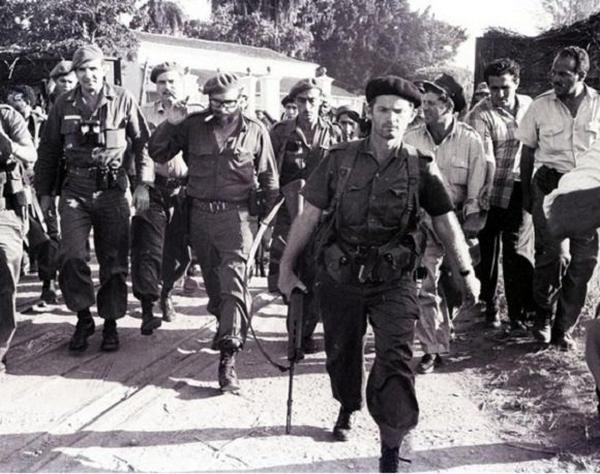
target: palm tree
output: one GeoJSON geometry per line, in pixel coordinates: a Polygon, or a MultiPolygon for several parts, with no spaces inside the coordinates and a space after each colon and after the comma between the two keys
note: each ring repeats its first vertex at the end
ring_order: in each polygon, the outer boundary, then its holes
{"type": "Polygon", "coordinates": [[[169,34],[177,36],[180,35],[187,20],[187,16],[179,5],[175,1],[167,0],[148,0],[138,11],[132,20],[130,26],[134,29],[140,29],[147,32],[169,34]]]}

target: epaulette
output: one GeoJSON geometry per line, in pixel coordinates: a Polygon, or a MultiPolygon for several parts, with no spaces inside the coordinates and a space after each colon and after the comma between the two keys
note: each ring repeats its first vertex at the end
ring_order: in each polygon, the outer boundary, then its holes
{"type": "Polygon", "coordinates": [[[334,144],[330,146],[329,151],[330,153],[336,151],[341,150],[345,150],[351,148],[351,145],[356,144],[356,145],[360,144],[363,140],[356,140],[354,141],[347,141],[334,144]]]}
{"type": "Polygon", "coordinates": [[[434,155],[433,153],[428,151],[424,151],[411,145],[404,143],[403,144],[403,148],[404,146],[408,153],[416,153],[420,160],[421,160],[426,163],[430,163],[434,161],[434,155]]]}

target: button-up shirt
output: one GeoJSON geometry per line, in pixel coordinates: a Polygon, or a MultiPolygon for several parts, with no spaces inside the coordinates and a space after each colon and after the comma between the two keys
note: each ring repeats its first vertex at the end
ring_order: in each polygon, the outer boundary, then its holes
{"type": "Polygon", "coordinates": [[[174,125],[166,121],[157,127],[149,142],[149,154],[158,163],[165,163],[181,152],[188,167],[187,195],[198,199],[237,202],[247,201],[257,178],[261,189],[269,192],[278,190],[278,173],[268,132],[261,123],[244,115],[240,115],[238,126],[226,140],[222,149],[218,144],[216,134],[218,124],[210,110],[189,115],[181,124],[174,125]]]}
{"type": "Polygon", "coordinates": [[[132,151],[135,157],[136,175],[140,182],[152,184],[154,179],[154,167],[148,155],[146,146],[149,136],[148,125],[134,97],[123,88],[105,84],[102,89],[97,107],[93,111],[84,103],[80,86],[60,96],[51,109],[39,147],[35,175],[35,186],[39,195],[50,195],[53,191],[60,161],[64,156],[68,167],[72,166],[82,168],[98,166],[117,168],[123,166],[127,145],[127,137],[131,142],[132,151]],[[83,123],[91,120],[99,121],[99,132],[92,140],[83,133],[90,126],[83,123]]]}
{"type": "MultiPolygon", "coordinates": [[[[188,169],[181,152],[168,162],[163,164],[161,163],[155,163],[155,174],[168,178],[186,178],[188,171],[188,169]]],[[[141,108],[152,132],[162,123],[166,120],[166,112],[160,101],[156,101],[141,108]]]]}
{"type": "Polygon", "coordinates": [[[341,198],[339,213],[341,220],[338,224],[338,238],[352,245],[380,245],[388,242],[401,231],[404,214],[409,211],[408,194],[408,166],[409,154],[417,154],[419,161],[418,189],[420,205],[432,216],[438,216],[453,210],[452,202],[443,182],[441,175],[430,154],[423,153],[408,145],[403,145],[396,149],[388,159],[379,164],[367,138],[356,141],[343,143],[334,146],[312,174],[302,192],[308,202],[320,209],[327,210],[336,192],[344,154],[356,153],[354,165],[341,198]]]}
{"type": "Polygon", "coordinates": [[[586,85],[584,90],[585,95],[574,118],[565,104],[558,98],[553,90],[546,92],[535,99],[520,123],[517,133],[517,137],[525,145],[535,150],[535,157],[534,168],[537,169],[543,165],[562,173],[568,172],[576,167],[578,160],[597,138],[600,131],[600,95],[594,90],[586,85]]]}
{"type": "Polygon", "coordinates": [[[508,208],[515,181],[520,180],[520,161],[522,146],[516,135],[518,126],[532,102],[532,98],[517,93],[516,98],[516,111],[514,115],[502,107],[495,107],[490,97],[480,101],[471,111],[465,120],[478,132],[482,139],[487,157],[495,162],[495,171],[492,190],[490,197],[490,205],[504,209],[508,208]]]}
{"type": "Polygon", "coordinates": [[[339,130],[323,119],[319,118],[315,129],[312,141],[309,143],[298,123],[298,118],[284,121],[275,124],[270,134],[276,159],[280,173],[280,185],[283,186],[297,179],[307,179],[323,158],[331,146],[341,141],[341,134],[339,130]]]}
{"type": "Polygon", "coordinates": [[[479,212],[486,206],[481,200],[484,191],[487,169],[486,159],[481,139],[475,131],[465,123],[454,120],[450,131],[439,144],[436,144],[425,124],[420,125],[408,131],[405,136],[405,142],[423,151],[432,153],[451,194],[454,205],[458,211],[462,211],[463,216],[479,212]]]}

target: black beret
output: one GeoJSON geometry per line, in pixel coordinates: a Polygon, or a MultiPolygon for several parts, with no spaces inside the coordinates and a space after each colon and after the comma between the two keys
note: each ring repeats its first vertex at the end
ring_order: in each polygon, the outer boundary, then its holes
{"type": "Polygon", "coordinates": [[[51,79],[56,79],[62,76],[64,76],[72,72],[72,61],[63,60],[54,66],[49,75],[51,79]]]}
{"type": "Polygon", "coordinates": [[[312,89],[317,89],[322,92],[321,87],[315,78],[309,78],[298,81],[290,90],[288,96],[294,99],[299,94],[312,89]]]}
{"type": "Polygon", "coordinates": [[[367,83],[366,90],[366,98],[369,103],[378,96],[385,95],[395,95],[413,103],[417,108],[421,103],[421,93],[415,84],[398,76],[389,75],[374,78],[367,83]]]}
{"type": "Polygon", "coordinates": [[[281,101],[282,106],[284,107],[288,104],[293,104],[294,102],[294,100],[289,94],[284,97],[283,98],[281,101]]]}
{"type": "Polygon", "coordinates": [[[423,81],[422,85],[425,91],[432,91],[438,94],[445,95],[453,102],[455,111],[460,113],[466,106],[466,99],[463,88],[452,76],[445,74],[442,74],[432,82],[427,81],[423,81]]]}
{"type": "Polygon", "coordinates": [[[163,62],[163,63],[156,65],[152,70],[150,75],[150,79],[152,83],[156,83],[159,76],[164,73],[170,71],[177,71],[181,73],[181,70],[178,65],[174,62],[163,62]]]}

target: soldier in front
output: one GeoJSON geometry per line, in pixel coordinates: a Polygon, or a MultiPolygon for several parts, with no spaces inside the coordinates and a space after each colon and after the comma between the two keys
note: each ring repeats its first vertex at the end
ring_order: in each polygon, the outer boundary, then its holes
{"type": "Polygon", "coordinates": [[[129,138],[136,161],[136,175],[138,181],[134,196],[136,212],[143,212],[149,206],[148,186],[152,185],[154,176],[153,165],[147,154],[146,145],[149,135],[148,126],[133,96],[122,88],[110,85],[104,81],[103,53],[96,45],[85,45],[74,53],[72,64],[79,86],[57,98],[49,116],[39,149],[39,158],[36,168],[35,185],[44,213],[51,205],[58,168],[65,157],[66,175],[62,184],[59,212],[61,217],[61,240],[59,254],[59,282],[67,307],[77,313],[78,323],[68,346],[71,351],[86,350],[88,337],[94,333],[95,327],[90,309],[96,300],[99,317],[104,318],[103,336],[101,347],[102,351],[116,351],[119,347],[116,321],[125,315],[127,307],[127,288],[130,208],[127,193],[129,185],[123,162],[129,138]],[[95,252],[100,266],[100,285],[96,297],[89,262],[88,238],[93,228],[95,252]]]}
{"type": "Polygon", "coordinates": [[[221,73],[206,82],[202,91],[209,96],[209,110],[189,115],[184,101],[174,104],[167,112],[167,120],[156,129],[149,142],[149,153],[156,162],[166,163],[181,151],[189,169],[187,189],[190,209],[190,237],[192,246],[199,260],[209,300],[207,310],[217,317],[218,323],[215,345],[220,350],[219,383],[222,391],[238,391],[239,384],[235,370],[235,358],[245,342],[250,315],[251,299],[244,276],[249,252],[253,238],[250,225],[249,204],[257,189],[264,191],[267,209],[271,206],[278,195],[278,174],[268,133],[261,123],[242,114],[240,107],[242,88],[239,79],[233,74],[221,73]]]}
{"type": "Polygon", "coordinates": [[[341,405],[333,433],[336,440],[345,441],[350,436],[352,413],[362,408],[363,400],[362,390],[364,384],[363,353],[367,320],[371,322],[375,339],[375,358],[366,389],[367,407],[380,428],[381,446],[380,471],[397,472],[399,465],[399,449],[404,437],[417,423],[419,412],[411,364],[415,322],[419,314],[416,271],[423,244],[419,229],[419,212],[421,205],[432,218],[433,227],[443,243],[454,267],[461,277],[466,305],[473,304],[477,297],[478,289],[467,246],[453,209],[452,201],[432,156],[403,143],[403,135],[421,101],[421,94],[414,84],[394,75],[372,79],[366,86],[366,96],[373,130],[367,138],[335,145],[311,176],[303,192],[306,200],[304,212],[294,221],[280,267],[279,288],[288,297],[294,288],[305,288],[294,272],[295,262],[317,228],[313,251],[319,267],[316,285],[324,328],[327,365],[334,397],[341,405]]]}

